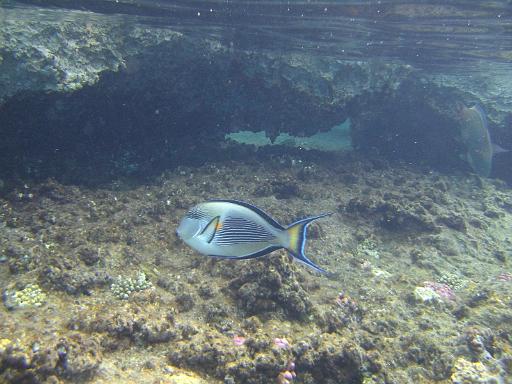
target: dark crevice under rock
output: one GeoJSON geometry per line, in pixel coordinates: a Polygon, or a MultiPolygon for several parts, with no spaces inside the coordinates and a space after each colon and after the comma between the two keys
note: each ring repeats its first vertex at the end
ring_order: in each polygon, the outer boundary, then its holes
{"type": "MultiPolygon", "coordinates": [[[[125,59],[125,68],[117,72],[104,72],[97,83],[72,92],[62,93],[38,91],[19,93],[0,105],[0,129],[3,139],[0,143],[1,178],[41,179],[55,177],[64,182],[97,183],[117,177],[151,175],[184,164],[199,165],[211,160],[244,159],[247,149],[225,148],[224,134],[238,130],[265,131],[271,139],[283,131],[298,136],[309,135],[328,129],[350,117],[352,127],[352,138],[355,148],[365,153],[376,152],[393,161],[403,161],[449,172],[456,170],[471,171],[462,157],[464,153],[454,108],[457,102],[468,104],[479,102],[458,88],[440,86],[429,82],[403,65],[386,65],[373,62],[340,62],[333,59],[293,55],[276,56],[211,48],[208,44],[183,39],[153,46],[125,59]]],[[[512,148],[511,114],[501,113],[497,119],[489,120],[493,139],[504,147],[512,148]]],[[[505,154],[496,158],[493,176],[510,177],[506,172],[512,165],[511,155],[505,154]]],[[[493,116],[498,115],[491,105],[486,107],[493,116]]]]}

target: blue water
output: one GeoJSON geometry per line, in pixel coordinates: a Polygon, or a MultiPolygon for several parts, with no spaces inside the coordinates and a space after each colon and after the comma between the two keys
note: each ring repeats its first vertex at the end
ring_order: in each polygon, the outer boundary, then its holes
{"type": "MultiPolygon", "coordinates": [[[[467,69],[474,63],[486,62],[502,66],[510,62],[512,39],[511,4],[507,1],[449,1],[445,2],[425,1],[292,1],[182,1],[135,0],[131,1],[44,1],[47,6],[52,5],[102,14],[122,15],[135,22],[171,28],[199,38],[212,37],[235,49],[252,49],[309,52],[313,55],[328,55],[341,59],[357,59],[380,58],[384,60],[397,60],[423,67],[440,67],[444,70],[460,66],[467,69]]],[[[41,4],[40,1],[4,1],[8,4],[41,4]]]]}
{"type": "MultiPolygon", "coordinates": [[[[19,0],[0,0],[0,367],[0,383],[73,383],[78,382],[228,384],[370,384],[415,383],[472,384],[512,382],[512,151],[512,3],[508,1],[452,1],[19,0]],[[264,217],[259,224],[231,225],[229,239],[251,240],[245,231],[273,218],[269,228],[279,228],[279,245],[288,248],[281,228],[305,217],[328,214],[307,228],[304,254],[330,273],[320,275],[291,259],[284,248],[251,260],[220,260],[198,253],[175,234],[188,209],[212,198],[242,201],[264,217]],[[503,149],[492,155],[493,142],[503,149]]],[[[221,212],[207,219],[212,242],[230,213],[221,212]]],[[[258,250],[278,247],[265,242],[258,250]]]]}

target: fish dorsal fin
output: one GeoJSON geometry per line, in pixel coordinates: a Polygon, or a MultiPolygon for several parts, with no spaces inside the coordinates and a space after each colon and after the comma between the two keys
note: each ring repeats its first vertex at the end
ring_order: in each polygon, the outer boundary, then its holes
{"type": "Polygon", "coordinates": [[[224,199],[216,199],[214,200],[208,200],[211,202],[223,202],[230,203],[241,206],[247,208],[251,210],[260,216],[264,219],[271,225],[275,228],[280,230],[284,230],[284,227],[262,210],[253,205],[252,205],[248,203],[236,200],[224,199]]]}

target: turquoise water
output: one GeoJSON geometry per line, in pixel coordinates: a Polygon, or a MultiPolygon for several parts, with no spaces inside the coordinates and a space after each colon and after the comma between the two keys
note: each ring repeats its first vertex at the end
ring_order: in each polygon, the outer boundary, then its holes
{"type": "Polygon", "coordinates": [[[238,143],[258,146],[277,145],[281,145],[307,149],[307,150],[314,149],[322,151],[344,151],[352,149],[350,134],[350,122],[348,121],[333,127],[329,130],[325,132],[320,132],[308,137],[298,137],[285,133],[280,134],[273,142],[266,136],[264,131],[257,132],[243,131],[232,133],[226,135],[226,140],[232,140],[238,143]]]}

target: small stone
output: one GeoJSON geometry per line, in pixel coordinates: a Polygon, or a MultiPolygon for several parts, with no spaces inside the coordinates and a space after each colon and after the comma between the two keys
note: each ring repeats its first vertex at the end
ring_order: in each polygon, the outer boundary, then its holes
{"type": "Polygon", "coordinates": [[[426,287],[416,287],[414,291],[414,296],[415,300],[421,303],[426,303],[430,304],[439,302],[442,300],[441,299],[440,295],[430,288],[426,287]]]}
{"type": "Polygon", "coordinates": [[[171,367],[167,366],[162,369],[163,373],[170,375],[173,375],[174,373],[174,369],[171,367]]]}

